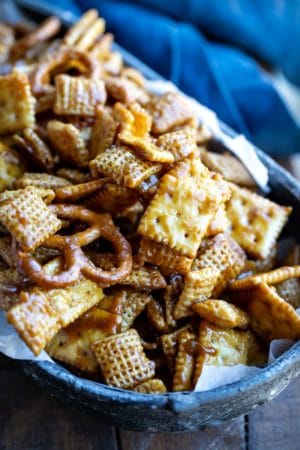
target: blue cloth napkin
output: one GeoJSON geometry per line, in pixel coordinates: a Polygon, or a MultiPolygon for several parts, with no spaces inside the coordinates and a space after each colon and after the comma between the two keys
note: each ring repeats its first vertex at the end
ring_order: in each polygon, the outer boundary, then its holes
{"type": "Polygon", "coordinates": [[[280,155],[300,151],[300,129],[288,111],[284,102],[275,89],[269,74],[250,56],[250,52],[258,58],[280,69],[294,82],[300,84],[300,29],[298,25],[300,14],[300,1],[294,0],[188,0],[174,0],[170,1],[154,0],[137,0],[133,2],[101,0],[77,0],[82,9],[96,7],[107,22],[108,29],[114,33],[118,42],[184,91],[215,111],[222,120],[239,132],[243,133],[254,143],[269,153],[280,155]]]}

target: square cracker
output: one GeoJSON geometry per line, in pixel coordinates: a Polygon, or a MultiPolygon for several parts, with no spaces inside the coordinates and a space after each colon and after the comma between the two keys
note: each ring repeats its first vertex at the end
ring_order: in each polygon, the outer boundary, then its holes
{"type": "Polygon", "coordinates": [[[63,223],[58,219],[56,215],[52,213],[43,200],[41,195],[42,190],[35,187],[29,187],[13,191],[9,191],[9,196],[4,192],[0,201],[0,212],[1,222],[17,240],[23,250],[28,251],[34,250],[37,247],[51,235],[55,234],[63,223]]]}
{"type": "Polygon", "coordinates": [[[278,295],[274,287],[269,286],[265,283],[259,283],[254,288],[247,290],[235,292],[232,296],[232,301],[237,304],[249,314],[250,318],[250,326],[256,334],[268,341],[275,339],[287,339],[296,340],[300,338],[300,317],[291,305],[278,295]]]}
{"type": "Polygon", "coordinates": [[[147,179],[152,175],[159,172],[161,169],[161,164],[143,161],[132,152],[128,147],[124,146],[113,145],[100,154],[95,159],[90,162],[90,169],[93,176],[95,178],[102,174],[111,177],[116,183],[129,188],[136,188],[143,180],[147,179]]]}
{"type": "Polygon", "coordinates": [[[231,222],[232,230],[232,236],[249,254],[255,258],[262,259],[266,258],[271,251],[291,212],[291,208],[287,207],[281,206],[246,189],[237,186],[231,183],[230,186],[232,192],[232,196],[227,206],[227,211],[228,217],[231,222]]]}
{"type": "Polygon", "coordinates": [[[0,76],[0,103],[2,111],[0,125],[0,135],[9,134],[24,130],[22,129],[33,127],[35,120],[35,98],[31,95],[30,84],[28,78],[25,74],[17,73],[11,73],[8,75],[0,76]]]}
{"type": "Polygon", "coordinates": [[[206,233],[211,220],[222,203],[229,198],[229,191],[226,182],[218,178],[214,179],[205,170],[201,162],[196,156],[192,156],[167,173],[161,180],[156,194],[141,219],[138,230],[140,234],[157,242],[165,245],[179,253],[190,258],[194,258],[203,237],[206,233]]]}
{"type": "Polygon", "coordinates": [[[189,316],[194,314],[192,310],[193,304],[201,301],[210,298],[214,289],[217,284],[220,277],[220,272],[217,268],[207,267],[197,271],[193,271],[188,273],[185,278],[183,289],[178,301],[175,307],[174,314],[175,319],[178,319],[189,316]]]}

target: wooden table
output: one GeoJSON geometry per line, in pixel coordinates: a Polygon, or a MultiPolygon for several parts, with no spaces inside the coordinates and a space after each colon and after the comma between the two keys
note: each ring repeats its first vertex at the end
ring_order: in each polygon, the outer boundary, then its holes
{"type": "MultiPolygon", "coordinates": [[[[245,416],[218,427],[206,427],[199,432],[171,434],[151,434],[127,431],[103,424],[97,419],[80,414],[67,408],[51,397],[34,383],[30,378],[24,375],[16,363],[0,355],[0,450],[91,450],[95,449],[104,450],[201,450],[300,450],[300,378],[293,381],[286,390],[279,395],[276,399],[245,416]]],[[[295,157],[285,164],[294,174],[300,176],[300,157],[295,157]]]]}

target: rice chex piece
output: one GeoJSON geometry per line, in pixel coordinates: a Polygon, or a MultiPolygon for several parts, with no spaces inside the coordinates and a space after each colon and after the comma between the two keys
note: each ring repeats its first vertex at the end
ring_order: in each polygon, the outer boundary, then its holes
{"type": "Polygon", "coordinates": [[[194,315],[192,308],[193,304],[210,298],[214,289],[218,283],[221,273],[217,268],[210,267],[206,267],[197,271],[190,271],[185,277],[183,288],[182,292],[176,305],[174,311],[174,316],[176,320],[187,316],[194,315]]]}
{"type": "Polygon", "coordinates": [[[149,294],[138,292],[131,290],[123,290],[117,295],[121,295],[122,301],[122,305],[123,313],[122,318],[121,331],[125,331],[129,329],[135,320],[141,313],[152,299],[152,296],[149,294]]]}
{"type": "Polygon", "coordinates": [[[147,358],[143,350],[140,338],[136,330],[130,329],[128,331],[114,335],[93,343],[91,347],[99,364],[106,382],[108,385],[126,389],[134,386],[153,377],[155,372],[155,363],[147,358]]]}
{"type": "Polygon", "coordinates": [[[291,211],[290,207],[281,206],[246,189],[237,186],[231,183],[232,196],[227,206],[227,213],[232,226],[232,236],[248,254],[255,258],[262,259],[266,258],[269,254],[285,224],[291,211]]]}
{"type": "Polygon", "coordinates": [[[229,198],[229,191],[223,179],[213,179],[206,171],[199,158],[194,156],[189,159],[179,163],[177,167],[162,177],[157,191],[141,220],[137,231],[143,236],[165,245],[179,253],[190,258],[194,258],[201,242],[207,231],[210,222],[221,204],[229,198]]]}
{"type": "Polygon", "coordinates": [[[95,178],[102,174],[111,177],[116,183],[129,188],[135,188],[144,180],[161,170],[161,165],[157,163],[152,163],[145,161],[143,161],[134,154],[128,147],[124,146],[113,145],[102,153],[95,159],[90,162],[90,168],[92,176],[95,178]]]}
{"type": "Polygon", "coordinates": [[[54,112],[59,115],[95,116],[95,109],[97,105],[105,103],[106,99],[106,93],[104,83],[102,80],[96,79],[89,79],[82,77],[74,77],[67,75],[58,75],[55,79],[55,95],[54,112]]]}
{"type": "Polygon", "coordinates": [[[29,187],[13,191],[8,191],[12,196],[5,201],[3,198],[5,191],[0,197],[0,217],[1,222],[10,232],[15,238],[23,250],[28,251],[33,250],[41,244],[50,236],[54,234],[60,229],[62,222],[47,207],[40,194],[41,190],[34,187],[29,187]]]}
{"type": "Polygon", "coordinates": [[[24,74],[11,72],[9,75],[0,76],[0,102],[2,111],[0,125],[0,135],[11,134],[33,126],[35,122],[35,100],[31,93],[28,77],[24,74]]]}
{"type": "Polygon", "coordinates": [[[221,272],[218,282],[212,294],[212,298],[218,298],[219,294],[225,289],[229,281],[233,279],[242,272],[246,261],[246,255],[240,246],[226,233],[220,233],[212,239],[207,242],[204,249],[200,249],[198,255],[193,264],[192,270],[199,270],[202,268],[209,267],[217,269],[221,272]]]}
{"type": "Polygon", "coordinates": [[[167,389],[165,385],[162,380],[156,378],[152,378],[134,387],[132,390],[140,393],[149,394],[155,394],[166,393],[167,389]]]}
{"type": "Polygon", "coordinates": [[[173,391],[188,391],[192,390],[193,386],[193,377],[195,362],[194,354],[190,351],[193,347],[193,343],[196,343],[196,334],[188,330],[184,330],[179,333],[178,338],[178,349],[176,357],[175,366],[175,370],[173,380],[173,391]]]}

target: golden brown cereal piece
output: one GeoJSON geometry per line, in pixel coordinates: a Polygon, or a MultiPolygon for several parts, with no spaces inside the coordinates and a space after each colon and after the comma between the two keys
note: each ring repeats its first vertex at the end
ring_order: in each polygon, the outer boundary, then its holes
{"type": "Polygon", "coordinates": [[[104,212],[108,212],[115,216],[116,214],[120,213],[137,202],[137,195],[135,191],[126,187],[111,183],[107,183],[100,191],[93,195],[85,201],[86,207],[99,211],[104,212]]]}
{"type": "Polygon", "coordinates": [[[135,155],[128,147],[113,145],[101,154],[95,159],[90,162],[90,168],[92,176],[95,178],[101,174],[113,178],[116,183],[130,188],[134,188],[140,184],[144,180],[148,178],[153,174],[158,173],[161,169],[161,165],[159,164],[143,161],[135,155]]]}
{"type": "Polygon", "coordinates": [[[246,255],[242,249],[230,236],[225,233],[221,233],[214,237],[214,238],[207,241],[205,247],[202,249],[200,248],[198,255],[193,264],[192,270],[198,270],[205,267],[210,267],[214,269],[219,269],[221,273],[218,283],[212,294],[214,298],[218,297],[221,292],[225,289],[229,281],[233,279],[243,271],[246,260],[246,255]]]}
{"type": "Polygon", "coordinates": [[[147,394],[159,394],[166,393],[167,389],[165,385],[162,380],[155,378],[153,378],[135,386],[132,390],[140,393],[147,394]]]}
{"type": "Polygon", "coordinates": [[[300,307],[300,279],[298,278],[292,278],[277,284],[276,287],[277,292],[280,297],[290,304],[296,309],[300,307]]]}
{"type": "Polygon", "coordinates": [[[131,134],[123,132],[118,135],[118,137],[121,143],[126,145],[132,149],[140,158],[145,159],[149,161],[155,162],[166,163],[170,164],[174,162],[174,156],[170,151],[166,150],[162,150],[156,146],[154,142],[149,139],[133,136],[131,134]]]}
{"type": "Polygon", "coordinates": [[[275,339],[300,339],[300,318],[292,306],[279,296],[274,288],[264,283],[260,283],[250,290],[236,291],[232,297],[232,301],[237,304],[249,314],[250,318],[250,326],[256,334],[268,341],[275,339]]]}
{"type": "Polygon", "coordinates": [[[14,137],[14,141],[19,148],[21,152],[30,158],[34,164],[38,166],[38,167],[47,171],[53,169],[54,165],[54,159],[48,146],[35,130],[27,128],[23,131],[22,136],[16,135],[14,137]]]}
{"type": "Polygon", "coordinates": [[[149,97],[145,90],[143,89],[131,80],[126,78],[122,78],[110,77],[105,80],[105,85],[108,95],[118,101],[122,103],[128,104],[134,102],[146,103],[149,97]]]}
{"type": "Polygon", "coordinates": [[[89,195],[93,194],[104,186],[107,182],[112,181],[108,178],[100,178],[100,179],[89,181],[88,182],[75,185],[70,185],[62,187],[56,190],[55,197],[57,202],[61,202],[72,203],[80,199],[89,195]]]}
{"type": "Polygon", "coordinates": [[[171,375],[173,375],[175,364],[175,359],[177,351],[177,343],[178,337],[181,332],[186,330],[190,330],[189,324],[185,326],[180,328],[170,333],[164,334],[160,336],[163,351],[166,357],[169,370],[171,375]]]}
{"type": "Polygon", "coordinates": [[[149,360],[144,353],[140,338],[136,330],[132,329],[125,332],[112,336],[106,338],[100,341],[93,343],[91,347],[99,364],[106,382],[108,385],[120,388],[128,388],[136,385],[153,377],[155,370],[155,366],[154,362],[149,360]]]}
{"type": "MultiPolygon", "coordinates": [[[[103,296],[103,290],[98,287],[96,283],[82,277],[74,285],[63,289],[57,289],[45,290],[35,287],[27,291],[22,291],[20,295],[20,302],[7,312],[7,321],[14,326],[16,330],[36,356],[61,328],[70,324],[82,314],[100,301],[103,296]]],[[[49,262],[46,266],[47,273],[54,273],[60,268],[62,263],[60,259],[56,259],[49,262]]]]}
{"type": "Polygon", "coordinates": [[[174,314],[175,319],[178,319],[192,315],[193,315],[192,306],[196,303],[206,299],[210,298],[215,287],[218,283],[221,273],[217,268],[207,267],[197,271],[193,271],[188,273],[185,277],[183,288],[182,292],[177,303],[175,307],[174,314]]]}
{"type": "Polygon", "coordinates": [[[148,207],[139,224],[138,231],[143,236],[165,245],[183,255],[191,258],[195,257],[201,241],[207,230],[209,224],[219,207],[229,196],[229,192],[225,182],[220,179],[213,179],[206,175],[207,173],[199,158],[194,156],[178,164],[178,166],[162,177],[156,194],[148,207]]]}
{"type": "Polygon", "coordinates": [[[68,180],[72,183],[77,184],[83,183],[91,180],[91,177],[89,173],[85,173],[78,169],[65,168],[61,168],[57,171],[57,175],[64,178],[68,180]]]}
{"type": "Polygon", "coordinates": [[[195,129],[188,127],[177,131],[164,134],[158,137],[156,144],[161,150],[168,151],[172,153],[176,162],[186,157],[190,154],[196,150],[196,138],[195,129]]]}
{"type": "Polygon", "coordinates": [[[216,153],[203,151],[201,155],[201,158],[204,164],[211,170],[221,174],[227,181],[231,181],[239,185],[251,187],[255,187],[255,183],[242,163],[235,157],[227,153],[223,154],[216,153]]]}
{"type": "Polygon", "coordinates": [[[96,110],[96,119],[92,129],[91,139],[90,140],[89,147],[90,159],[94,159],[100,154],[104,152],[107,148],[111,147],[114,143],[117,131],[118,123],[114,119],[112,115],[102,106],[98,106],[96,110]]]}
{"type": "Polygon", "coordinates": [[[165,291],[164,297],[165,309],[165,315],[167,326],[170,328],[175,328],[177,323],[174,317],[175,306],[179,298],[183,285],[183,277],[178,274],[170,277],[170,283],[167,287],[165,291]]]}
{"type": "Polygon", "coordinates": [[[63,43],[67,45],[72,46],[80,50],[85,51],[89,50],[103,33],[105,28],[105,22],[102,18],[98,18],[98,12],[94,9],[90,9],[81,17],[79,21],[74,24],[67,32],[64,37],[63,43]]]}
{"type": "Polygon", "coordinates": [[[97,373],[99,367],[95,357],[89,346],[94,342],[98,341],[106,337],[117,333],[121,320],[121,316],[106,311],[95,305],[89,310],[65,328],[61,329],[46,346],[47,353],[52,357],[64,363],[90,373],[97,373]]]}
{"type": "Polygon", "coordinates": [[[27,187],[27,188],[8,192],[12,192],[13,196],[7,200],[3,200],[3,194],[0,195],[0,218],[2,224],[9,230],[23,250],[28,251],[33,250],[41,244],[50,236],[56,233],[61,228],[61,222],[47,207],[40,194],[40,190],[34,187],[27,187]]]}
{"type": "Polygon", "coordinates": [[[136,102],[128,104],[128,108],[134,119],[130,129],[124,129],[122,126],[121,131],[129,131],[133,136],[140,137],[144,137],[148,136],[151,130],[152,124],[152,118],[148,111],[142,107],[139,103],[136,102]]]}
{"type": "Polygon", "coordinates": [[[19,154],[13,149],[5,143],[0,141],[0,193],[6,189],[11,189],[14,183],[23,173],[25,168],[22,160],[19,154]]]}
{"type": "Polygon", "coordinates": [[[216,299],[208,299],[194,304],[192,307],[193,311],[200,315],[200,317],[213,324],[219,327],[224,328],[246,328],[249,322],[249,315],[239,308],[232,304],[224,300],[216,299]]]}
{"type": "Polygon", "coordinates": [[[230,184],[232,192],[232,197],[228,203],[227,210],[228,217],[232,225],[232,236],[244,249],[248,253],[255,258],[262,259],[267,257],[275,243],[291,212],[291,208],[281,206],[246,189],[240,188],[234,184],[230,184]]]}
{"type": "Polygon", "coordinates": [[[227,216],[225,205],[226,204],[222,204],[217,211],[215,215],[209,224],[207,231],[207,237],[214,237],[215,235],[229,231],[230,227],[230,222],[227,216]]]}
{"type": "Polygon", "coordinates": [[[276,284],[289,279],[294,278],[300,277],[300,265],[296,266],[285,266],[266,273],[262,273],[255,275],[250,276],[239,280],[235,280],[230,283],[229,286],[231,290],[241,290],[250,289],[256,285],[260,283],[265,283],[271,285],[276,284]]]}
{"type": "Polygon", "coordinates": [[[145,308],[150,301],[152,300],[152,296],[149,294],[138,292],[131,290],[123,290],[115,295],[120,295],[122,299],[123,314],[122,318],[121,331],[125,331],[129,329],[135,320],[145,308]]]}
{"type": "Polygon", "coordinates": [[[164,133],[177,126],[182,125],[194,116],[194,113],[189,103],[181,94],[173,92],[169,92],[160,97],[156,98],[154,104],[149,107],[151,108],[150,112],[153,118],[152,131],[159,134],[164,133]]]}
{"type": "Polygon", "coordinates": [[[160,303],[152,298],[147,305],[147,315],[149,323],[160,332],[166,332],[167,330],[167,325],[165,320],[164,313],[163,309],[160,303]]]}
{"type": "Polygon", "coordinates": [[[0,270],[0,310],[8,311],[12,306],[17,303],[19,299],[20,289],[24,286],[26,282],[23,278],[17,271],[16,269],[11,267],[12,268],[4,268],[0,270]]]}
{"type": "Polygon", "coordinates": [[[150,239],[142,238],[138,254],[139,259],[144,262],[150,262],[151,264],[159,266],[170,273],[174,272],[185,274],[189,272],[193,263],[193,259],[183,256],[174,250],[162,244],[157,243],[150,239]]]}
{"type": "Polygon", "coordinates": [[[178,351],[176,356],[175,367],[175,371],[173,379],[173,391],[187,391],[192,390],[193,386],[193,374],[194,370],[195,360],[193,352],[193,343],[196,344],[196,334],[187,330],[180,332],[178,336],[178,351]]]}
{"type": "Polygon", "coordinates": [[[248,352],[250,340],[250,333],[247,331],[221,328],[203,320],[200,323],[198,341],[198,355],[196,359],[196,364],[194,376],[194,384],[196,384],[200,376],[204,365],[219,366],[232,366],[240,364],[247,364],[248,360],[248,352]]]}
{"type": "Polygon", "coordinates": [[[0,256],[10,268],[15,266],[15,260],[14,255],[12,249],[12,240],[10,236],[1,236],[0,239],[0,256]]]}
{"type": "Polygon", "coordinates": [[[106,94],[103,81],[98,79],[89,79],[82,77],[74,77],[67,75],[58,75],[55,79],[55,85],[56,87],[55,94],[54,113],[61,115],[95,116],[95,109],[98,104],[105,103],[106,99],[106,94]]]}
{"type": "Polygon", "coordinates": [[[51,189],[55,191],[60,188],[72,184],[70,181],[65,178],[45,173],[35,173],[25,172],[22,177],[17,180],[14,186],[19,189],[25,188],[29,186],[35,186],[41,188],[51,189]]]}
{"type": "Polygon", "coordinates": [[[17,73],[10,73],[10,75],[0,76],[0,99],[1,109],[6,112],[1,114],[0,129],[0,135],[14,133],[33,126],[35,122],[35,99],[31,94],[29,80],[25,74],[17,73]]]}
{"type": "Polygon", "coordinates": [[[58,153],[62,161],[71,163],[76,165],[80,167],[85,167],[88,165],[89,157],[89,153],[85,143],[79,130],[72,124],[68,123],[68,124],[55,120],[48,121],[47,131],[50,142],[53,147],[58,153]]]}

